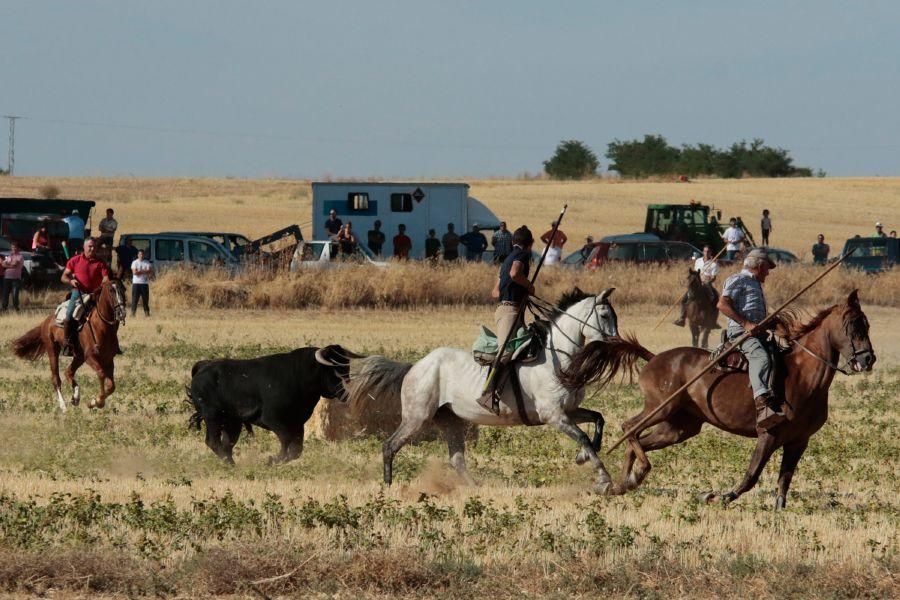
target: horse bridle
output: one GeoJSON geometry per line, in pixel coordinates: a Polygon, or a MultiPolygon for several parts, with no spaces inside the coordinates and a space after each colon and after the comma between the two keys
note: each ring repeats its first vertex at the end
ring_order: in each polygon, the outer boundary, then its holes
{"type": "MultiPolygon", "coordinates": [[[[846,375],[851,375],[852,371],[846,370],[837,364],[835,364],[813,352],[803,344],[796,340],[790,340],[791,343],[795,345],[817,360],[836,371],[846,375]]],[[[846,324],[843,329],[846,336],[850,343],[852,352],[848,358],[844,361],[844,365],[852,369],[852,362],[855,361],[859,364],[857,357],[871,351],[869,350],[860,350],[856,347],[853,336],[848,331],[846,324]]],[[[843,353],[838,353],[843,357],[843,353]]]]}
{"type": "Polygon", "coordinates": [[[574,344],[575,343],[555,322],[552,318],[548,318],[548,313],[555,313],[566,316],[581,324],[579,332],[582,337],[586,339],[585,328],[589,328],[595,330],[604,338],[609,337],[601,328],[601,320],[596,308],[600,301],[598,296],[594,296],[594,300],[591,312],[597,320],[597,326],[592,325],[589,321],[580,319],[570,314],[551,303],[536,296],[529,296],[529,306],[533,307],[532,312],[537,317],[538,313],[546,318],[550,321],[551,327],[556,327],[564,337],[574,344]]]}
{"type": "Polygon", "coordinates": [[[108,318],[104,316],[101,309],[102,303],[96,302],[96,311],[101,321],[109,325],[119,324],[124,325],[127,313],[124,300],[121,296],[118,286],[115,282],[111,281],[106,284],[113,287],[112,293],[115,299],[112,318],[108,318]]]}

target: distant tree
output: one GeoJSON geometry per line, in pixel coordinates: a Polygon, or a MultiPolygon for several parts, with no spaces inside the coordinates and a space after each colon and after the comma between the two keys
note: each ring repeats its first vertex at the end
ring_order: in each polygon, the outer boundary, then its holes
{"type": "Polygon", "coordinates": [[[600,165],[597,156],[585,143],[577,140],[563,140],[557,146],[554,156],[543,163],[545,172],[553,179],[582,179],[594,176],[600,165]]]}
{"type": "Polygon", "coordinates": [[[679,174],[686,175],[692,177],[703,175],[710,176],[715,174],[716,170],[716,163],[721,152],[711,145],[701,143],[696,146],[689,145],[685,145],[681,148],[675,170],[679,174]]]}
{"type": "Polygon", "coordinates": [[[41,187],[39,191],[42,198],[47,199],[55,199],[59,197],[60,191],[58,187],[52,184],[48,184],[41,187]]]}
{"type": "Polygon", "coordinates": [[[637,178],[652,175],[674,173],[680,154],[678,149],[670,146],[664,137],[659,135],[645,135],[643,140],[621,141],[617,139],[608,145],[606,156],[611,162],[609,168],[618,172],[624,177],[632,177],[637,178]]]}

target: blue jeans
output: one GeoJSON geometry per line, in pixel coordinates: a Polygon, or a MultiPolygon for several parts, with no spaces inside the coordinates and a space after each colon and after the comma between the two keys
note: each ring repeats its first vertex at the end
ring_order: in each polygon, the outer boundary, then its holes
{"type": "Polygon", "coordinates": [[[66,320],[71,320],[75,309],[78,303],[78,299],[81,295],[80,291],[73,288],[72,292],[69,298],[66,313],[66,320]]]}
{"type": "Polygon", "coordinates": [[[738,251],[732,250],[727,250],[726,253],[726,259],[730,261],[734,260],[735,256],[737,255],[738,251]]]}
{"type": "MultiPolygon", "coordinates": [[[[770,386],[773,368],[772,359],[762,339],[750,336],[741,344],[740,350],[748,360],[748,373],[754,397],[770,395],[773,391],[770,386]]],[[[730,327],[728,331],[729,339],[734,340],[742,334],[743,329],[738,330],[730,327]]]]}
{"type": "Polygon", "coordinates": [[[12,296],[13,306],[16,311],[19,311],[19,295],[21,284],[21,279],[2,279],[2,310],[8,310],[10,295],[12,296]]]}

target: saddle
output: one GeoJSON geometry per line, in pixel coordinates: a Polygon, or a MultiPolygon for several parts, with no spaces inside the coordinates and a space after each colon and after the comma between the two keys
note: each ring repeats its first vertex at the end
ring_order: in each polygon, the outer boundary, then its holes
{"type": "MultiPolygon", "coordinates": [[[[73,318],[78,324],[78,328],[80,329],[93,308],[94,302],[91,294],[83,294],[82,297],[83,302],[76,301],[75,308],[73,312],[73,318]]],[[[55,319],[54,326],[63,328],[68,304],[68,300],[71,295],[71,291],[64,301],[57,306],[55,310],[55,319]]]]}
{"type": "MultiPolygon", "coordinates": [[[[520,327],[508,341],[506,345],[507,354],[500,361],[501,365],[532,362],[537,359],[541,351],[546,345],[547,336],[549,332],[549,322],[537,320],[525,327],[520,327]]],[[[495,333],[486,327],[482,325],[478,336],[473,344],[472,351],[475,362],[483,366],[488,366],[493,364],[499,349],[499,342],[495,333]]]]}
{"type": "MultiPolygon", "coordinates": [[[[739,372],[748,372],[749,366],[748,361],[740,350],[732,352],[723,358],[719,358],[725,350],[730,344],[727,334],[727,330],[722,329],[720,345],[710,351],[710,355],[709,360],[718,362],[714,369],[724,373],[739,372]]],[[[783,356],[791,351],[791,347],[784,347],[778,343],[777,338],[773,335],[768,339],[764,345],[773,361],[773,373],[781,368],[783,356]]]]}

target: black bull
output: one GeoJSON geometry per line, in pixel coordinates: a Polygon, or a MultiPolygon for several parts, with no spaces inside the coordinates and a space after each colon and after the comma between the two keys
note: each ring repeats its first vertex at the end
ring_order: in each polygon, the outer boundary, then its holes
{"type": "Polygon", "coordinates": [[[280,462],[296,459],[302,452],[305,424],[312,414],[320,398],[340,398],[343,394],[343,384],[349,373],[349,358],[361,358],[336,344],[320,349],[313,347],[300,348],[289,352],[245,360],[223,359],[198,361],[192,368],[192,379],[188,392],[188,400],[197,411],[190,417],[189,425],[199,430],[203,421],[206,425],[206,443],[217,456],[233,464],[232,452],[243,427],[257,426],[274,432],[281,443],[281,452],[270,460],[280,462]]]}

